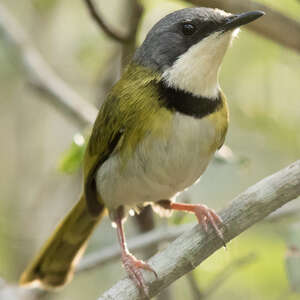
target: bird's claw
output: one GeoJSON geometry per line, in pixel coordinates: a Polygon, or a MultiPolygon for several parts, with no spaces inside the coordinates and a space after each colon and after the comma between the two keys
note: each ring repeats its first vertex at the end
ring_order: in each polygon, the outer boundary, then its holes
{"type": "Polygon", "coordinates": [[[138,287],[140,291],[142,291],[145,295],[145,296],[149,297],[149,290],[147,285],[146,284],[142,274],[141,269],[147,270],[154,273],[155,277],[158,278],[158,276],[155,270],[148,264],[141,260],[139,260],[129,253],[126,253],[122,255],[122,259],[123,265],[130,278],[133,280],[138,287]]]}
{"type": "Polygon", "coordinates": [[[208,231],[208,224],[211,224],[219,237],[223,242],[224,246],[226,246],[224,239],[223,233],[219,227],[224,224],[222,220],[215,211],[209,208],[205,205],[200,204],[196,204],[194,210],[194,212],[198,220],[199,224],[201,224],[206,232],[208,231]]]}

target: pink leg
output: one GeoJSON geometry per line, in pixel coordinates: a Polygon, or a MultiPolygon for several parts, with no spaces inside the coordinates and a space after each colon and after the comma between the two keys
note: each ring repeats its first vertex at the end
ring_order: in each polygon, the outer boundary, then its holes
{"type": "Polygon", "coordinates": [[[141,260],[136,259],[128,250],[127,248],[123,226],[121,218],[117,218],[116,222],[118,239],[121,247],[122,253],[122,257],[121,255],[123,265],[126,271],[130,277],[144,294],[148,297],[148,289],[147,285],[146,285],[142,274],[140,269],[144,269],[153,272],[156,277],[158,277],[157,273],[153,269],[150,265],[146,263],[141,260]]]}
{"type": "Polygon", "coordinates": [[[208,228],[208,224],[211,224],[217,234],[223,242],[225,247],[225,244],[223,234],[219,227],[219,225],[223,224],[222,220],[213,210],[208,208],[207,206],[200,204],[191,204],[179,203],[171,202],[170,204],[170,208],[174,210],[184,211],[191,212],[195,214],[197,218],[199,223],[203,226],[205,231],[207,232],[208,228]]]}

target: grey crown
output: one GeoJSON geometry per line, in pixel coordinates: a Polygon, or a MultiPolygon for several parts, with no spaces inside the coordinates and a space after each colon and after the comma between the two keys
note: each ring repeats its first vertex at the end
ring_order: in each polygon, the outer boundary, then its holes
{"type": "Polygon", "coordinates": [[[222,30],[222,25],[227,22],[228,18],[217,10],[209,8],[187,8],[173,12],[166,16],[153,26],[142,45],[137,50],[133,58],[133,62],[134,62],[157,71],[162,72],[169,67],[172,66],[179,56],[183,54],[192,46],[214,32],[222,30]],[[183,24],[187,23],[192,23],[195,27],[195,32],[190,35],[185,35],[183,32],[183,24]]]}

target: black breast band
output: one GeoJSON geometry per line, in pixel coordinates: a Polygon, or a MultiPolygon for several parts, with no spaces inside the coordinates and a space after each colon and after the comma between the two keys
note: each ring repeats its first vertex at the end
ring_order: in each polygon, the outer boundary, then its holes
{"type": "Polygon", "coordinates": [[[159,94],[161,98],[161,104],[171,110],[180,112],[186,115],[192,116],[196,118],[202,118],[221,109],[223,105],[222,97],[220,91],[217,99],[213,99],[205,97],[200,96],[196,96],[191,93],[181,90],[173,88],[167,86],[164,82],[161,81],[158,83],[159,87],[159,94]]]}

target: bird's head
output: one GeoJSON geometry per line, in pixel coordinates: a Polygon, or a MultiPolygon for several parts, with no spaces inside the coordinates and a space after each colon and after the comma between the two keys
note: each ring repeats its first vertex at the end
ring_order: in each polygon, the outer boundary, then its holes
{"type": "Polygon", "coordinates": [[[260,11],[255,11],[238,14],[227,13],[219,9],[201,8],[186,8],[174,12],[161,19],[149,32],[144,42],[136,52],[134,56],[133,61],[138,64],[148,68],[160,74],[161,78],[167,86],[193,93],[193,94],[210,98],[216,98],[218,94],[218,74],[223,57],[231,42],[233,37],[237,34],[239,27],[249,23],[265,14],[260,11]]]}

